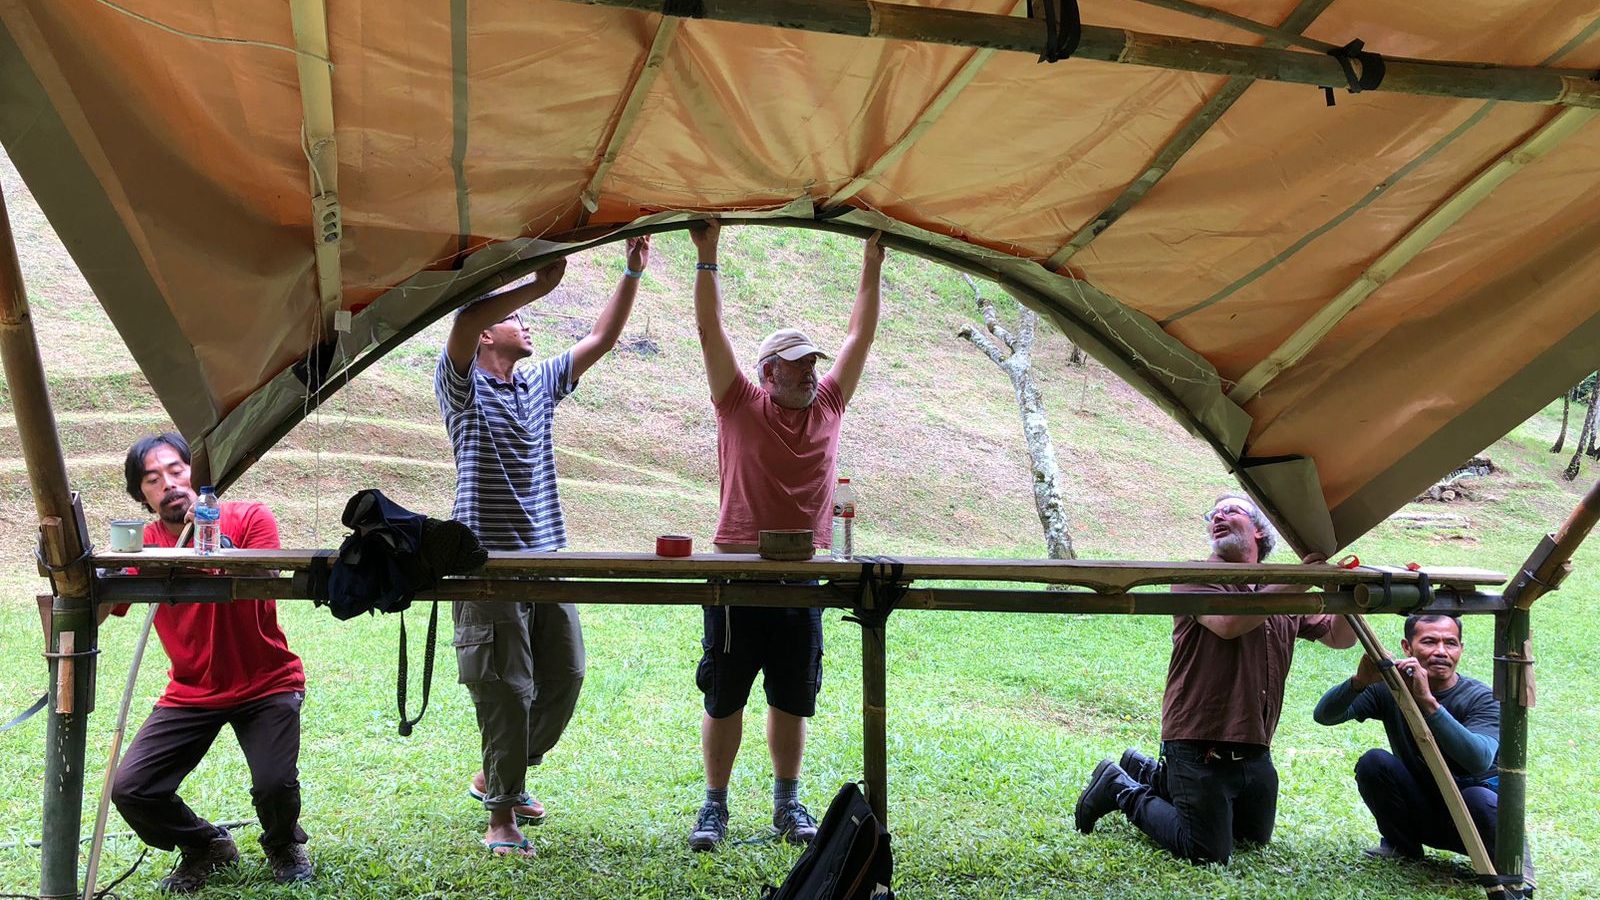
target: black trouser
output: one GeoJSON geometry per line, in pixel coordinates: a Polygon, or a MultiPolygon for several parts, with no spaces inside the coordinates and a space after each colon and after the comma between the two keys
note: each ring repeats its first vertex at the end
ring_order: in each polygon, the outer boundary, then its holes
{"type": "Polygon", "coordinates": [[[298,824],[301,802],[297,763],[300,741],[300,711],[304,695],[297,693],[278,693],[239,706],[222,709],[157,706],[139,729],[115,775],[112,798],[119,812],[145,843],[160,849],[203,846],[217,834],[214,826],[194,813],[177,794],[178,786],[199,764],[224,725],[232,726],[252,776],[251,796],[262,828],[261,843],[269,847],[308,841],[298,824]]]}
{"type": "MultiPolygon", "coordinates": [[[[1411,855],[1420,854],[1424,845],[1463,854],[1467,853],[1439,789],[1430,777],[1419,778],[1410,771],[1401,760],[1385,749],[1371,749],[1360,758],[1355,768],[1357,785],[1362,798],[1373,815],[1380,833],[1396,850],[1411,855]]],[[[1498,792],[1486,786],[1461,787],[1461,795],[1482,840],[1490,853],[1495,852],[1498,792]]]]}
{"type": "Polygon", "coordinates": [[[1236,840],[1262,844],[1270,840],[1274,825],[1279,781],[1267,747],[1261,746],[1171,740],[1163,744],[1161,765],[1151,784],[1124,792],[1118,801],[1127,818],[1170,853],[1195,863],[1228,862],[1236,840]]]}

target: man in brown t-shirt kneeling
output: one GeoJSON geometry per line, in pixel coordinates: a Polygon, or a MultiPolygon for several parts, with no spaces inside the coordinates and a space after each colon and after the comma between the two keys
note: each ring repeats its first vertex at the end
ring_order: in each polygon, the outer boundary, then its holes
{"type": "MultiPolygon", "coordinates": [[[[1159,763],[1130,748],[1117,764],[1108,758],[1097,765],[1075,808],[1075,825],[1086,835],[1100,818],[1116,809],[1170,853],[1196,863],[1227,862],[1236,840],[1266,844],[1274,826],[1279,781],[1270,756],[1270,743],[1281,713],[1285,686],[1297,638],[1319,642],[1338,650],[1353,646],[1356,638],[1344,618],[1330,615],[1175,615],[1173,645],[1162,708],[1161,757],[1159,763]]],[[[1205,518],[1214,562],[1257,563],[1270,554],[1276,542],[1275,531],[1254,503],[1244,496],[1230,493],[1219,497],[1205,518]]],[[[1212,585],[1180,585],[1175,590],[1195,592],[1290,592],[1306,590],[1304,586],[1212,585]]],[[[1322,554],[1307,554],[1302,563],[1324,562],[1322,554]]]]}

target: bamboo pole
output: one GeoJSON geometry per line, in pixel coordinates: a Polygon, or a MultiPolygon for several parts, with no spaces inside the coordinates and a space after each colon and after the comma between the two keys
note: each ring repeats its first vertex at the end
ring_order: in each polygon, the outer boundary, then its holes
{"type": "MultiPolygon", "coordinates": [[[[82,893],[83,900],[93,900],[114,783],[132,700],[148,639],[158,607],[153,603],[148,610],[135,645],[128,672],[104,773],[82,893]]],[[[182,546],[186,537],[181,535],[177,545],[182,546]]],[[[185,526],[186,536],[190,526],[185,526]]]]}
{"type": "MultiPolygon", "coordinates": [[[[909,150],[942,116],[954,101],[972,82],[997,51],[989,49],[979,49],[972,53],[952,77],[927,105],[912,126],[891,146],[847,184],[831,196],[823,205],[824,210],[837,207],[867,187],[909,150]]],[[[1008,15],[1015,16],[1022,3],[1014,3],[1008,15]]]]}
{"type": "MultiPolygon", "coordinates": [[[[1039,22],[1007,16],[861,0],[702,0],[703,19],[826,33],[985,48],[1039,55],[1045,51],[1045,30],[1039,22]]],[[[1348,82],[1339,61],[1327,55],[1150,34],[1085,24],[1075,58],[1225,76],[1238,76],[1316,86],[1342,87],[1348,82]]],[[[1530,103],[1600,108],[1600,84],[1584,71],[1386,58],[1386,75],[1378,91],[1443,97],[1493,99],[1530,103]]],[[[662,13],[669,4],[661,0],[565,0],[575,3],[662,13]]]]}
{"type": "MultiPolygon", "coordinates": [[[[1496,694],[1500,701],[1499,785],[1494,858],[1496,869],[1503,874],[1521,876],[1525,873],[1528,710],[1533,704],[1533,696],[1530,613],[1527,609],[1514,607],[1496,616],[1495,669],[1496,694]]],[[[1528,885],[1520,882],[1508,887],[1519,896],[1526,895],[1528,885]]]]}
{"type": "Polygon", "coordinates": [[[1268,39],[1266,46],[1297,46],[1305,49],[1323,53],[1336,49],[1336,45],[1305,37],[1300,33],[1301,29],[1286,22],[1278,27],[1269,26],[1248,18],[1186,0],[1137,0],[1145,4],[1224,24],[1268,39]]]}
{"type": "Polygon", "coordinates": [[[1530,137],[1498,159],[1418,223],[1353,282],[1303,324],[1288,339],[1244,375],[1227,397],[1241,406],[1253,398],[1278,375],[1304,357],[1350,313],[1426,249],[1460,219],[1487,199],[1497,187],[1592,121],[1600,112],[1592,109],[1564,109],[1530,137]]]}
{"type": "MultiPolygon", "coordinates": [[[[50,649],[61,653],[63,632],[72,634],[68,645],[77,655],[68,686],[72,692],[66,712],[51,711],[47,718],[40,893],[46,897],[72,897],[77,895],[77,855],[81,817],[83,769],[87,714],[92,706],[96,642],[96,627],[90,592],[94,576],[86,552],[89,543],[69,487],[66,469],[4,200],[0,194],[0,352],[39,520],[43,562],[51,568],[55,601],[52,607],[50,649]]],[[[51,658],[53,710],[60,710],[63,691],[55,679],[64,660],[51,658]]]]}
{"type": "MultiPolygon", "coordinates": [[[[1236,76],[1229,79],[1178,133],[1174,135],[1134,181],[1108,206],[1046,260],[1045,267],[1056,272],[1131,209],[1159,183],[1230,108],[1255,81],[1250,77],[1236,76]]],[[[1334,0],[1303,0],[1264,46],[1273,47],[1282,46],[1311,24],[1334,0]]]]}
{"type": "Polygon", "coordinates": [[[1558,531],[1545,537],[1528,558],[1504,592],[1506,599],[1520,609],[1528,609],[1543,594],[1556,588],[1569,570],[1571,557],[1600,520],[1600,481],[1597,481],[1580,501],[1558,531]]]}
{"type": "Polygon", "coordinates": [[[862,625],[862,638],[863,766],[869,804],[883,826],[888,827],[887,800],[886,638],[885,627],[862,625]]]}
{"type": "MultiPolygon", "coordinates": [[[[1438,788],[1476,873],[1481,876],[1495,874],[1494,862],[1485,847],[1445,760],[1404,678],[1393,665],[1381,665],[1391,658],[1364,618],[1359,615],[1351,615],[1346,617],[1369,658],[1380,664],[1379,669],[1438,788]]],[[[1490,898],[1508,897],[1507,889],[1500,885],[1485,885],[1484,889],[1490,898]]]]}
{"type": "Polygon", "coordinates": [[[325,333],[330,333],[335,329],[336,313],[342,308],[342,276],[341,272],[342,214],[338,198],[338,155],[333,117],[332,70],[324,0],[290,0],[291,23],[297,49],[296,60],[303,117],[303,148],[309,161],[313,237],[318,289],[325,333]]]}
{"type": "Polygon", "coordinates": [[[643,65],[601,153],[596,169],[579,197],[585,208],[578,227],[587,223],[587,217],[598,209],[599,192],[605,178],[614,164],[622,146],[641,113],[644,103],[675,41],[680,19],[669,16],[662,16],[643,65]]]}

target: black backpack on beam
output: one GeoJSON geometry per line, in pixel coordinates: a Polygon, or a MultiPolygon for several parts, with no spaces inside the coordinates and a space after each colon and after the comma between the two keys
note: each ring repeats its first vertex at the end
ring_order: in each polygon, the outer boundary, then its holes
{"type": "Polygon", "coordinates": [[[858,786],[852,782],[844,785],[831,803],[819,825],[815,839],[799,858],[781,886],[764,888],[759,900],[894,900],[891,887],[893,864],[889,834],[872,810],[858,786]]]}

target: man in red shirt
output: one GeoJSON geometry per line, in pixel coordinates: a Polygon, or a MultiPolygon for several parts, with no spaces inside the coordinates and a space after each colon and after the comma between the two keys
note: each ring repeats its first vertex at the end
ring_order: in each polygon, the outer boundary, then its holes
{"type": "MultiPolygon", "coordinates": [[[[714,540],[718,552],[755,553],[760,530],[811,528],[817,548],[830,547],[832,498],[841,419],[858,383],[876,331],[880,308],[880,274],[884,253],[876,233],[867,240],[861,278],[846,337],[832,369],[818,380],[816,360],[827,357],[801,331],[786,328],[766,337],[757,356],[757,385],[742,374],[722,322],[717,277],[718,222],[711,221],[691,232],[698,254],[695,294],[696,320],[718,425],[718,454],[721,490],[719,520],[714,540]]],[[[797,797],[808,717],[813,716],[821,676],[822,634],[820,609],[708,608],[704,612],[703,654],[695,678],[705,696],[701,743],[708,790],[689,839],[691,850],[712,851],[726,838],[728,782],[742,738],[743,711],[757,672],[763,673],[768,706],[767,735],[774,772],[774,827],[790,841],[807,843],[816,835],[816,821],[797,797]]]]}
{"type": "MultiPolygon", "coordinates": [[[[1282,710],[1286,682],[1297,639],[1312,641],[1340,650],[1355,645],[1355,635],[1343,617],[1328,615],[1175,615],[1168,678],[1162,706],[1160,763],[1130,748],[1118,763],[1105,759],[1095,769],[1075,808],[1075,824],[1082,833],[1090,834],[1099,818],[1118,810],[1167,852],[1195,863],[1227,863],[1237,841],[1266,844],[1274,829],[1279,780],[1270,755],[1270,744],[1282,710]]],[[[1271,524],[1248,497],[1231,493],[1220,496],[1204,518],[1212,547],[1211,562],[1255,564],[1269,556],[1278,538],[1271,524]]],[[[1177,585],[1176,591],[1237,593],[1305,591],[1305,586],[1177,585]]],[[[1312,552],[1301,559],[1308,564],[1324,562],[1325,556],[1312,552]]]]}
{"type": "MultiPolygon", "coordinates": [[[[225,724],[233,728],[252,775],[251,795],[263,832],[260,839],[276,881],[286,883],[310,880],[313,869],[298,822],[301,806],[297,763],[305,679],[301,660],[289,650],[272,600],[238,600],[230,602],[162,605],[155,615],[154,626],[171,663],[169,685],[133,740],[115,775],[112,798],[120,814],[147,844],[165,850],[179,849],[181,860],[160,886],[175,893],[191,893],[203,887],[214,870],[238,862],[239,853],[230,833],[195,814],[176,793],[183,780],[200,762],[225,724]]],[[[142,438],[130,448],[124,466],[128,494],[159,517],[144,530],[145,546],[175,548],[197,498],[190,477],[190,449],[180,434],[168,433],[142,438]]],[[[221,505],[222,546],[244,549],[271,549],[280,547],[276,521],[264,504],[229,501],[221,505]]],[[[127,604],[108,611],[124,616],[127,604]]]]}

